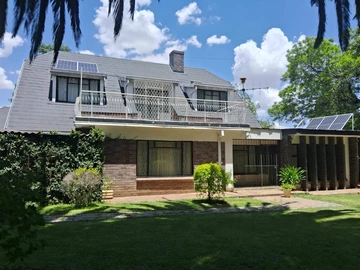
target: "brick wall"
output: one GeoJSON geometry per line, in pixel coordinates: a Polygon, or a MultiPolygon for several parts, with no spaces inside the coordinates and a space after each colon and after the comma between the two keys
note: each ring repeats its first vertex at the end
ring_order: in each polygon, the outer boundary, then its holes
{"type": "Polygon", "coordinates": [[[114,181],[113,187],[114,195],[124,195],[128,191],[132,191],[136,190],[136,140],[105,139],[105,145],[104,152],[105,156],[104,171],[104,175],[108,176],[112,182],[114,181]]]}
{"type": "Polygon", "coordinates": [[[286,134],[280,142],[279,140],[279,153],[280,157],[279,158],[280,164],[280,168],[283,167],[288,164],[291,164],[291,137],[287,135],[286,134]]]}
{"type": "MultiPolygon", "coordinates": [[[[217,163],[218,161],[218,143],[216,142],[193,142],[193,161],[194,167],[195,167],[204,163],[208,163],[210,162],[217,163]]],[[[225,157],[224,153],[222,156],[225,157]]]]}

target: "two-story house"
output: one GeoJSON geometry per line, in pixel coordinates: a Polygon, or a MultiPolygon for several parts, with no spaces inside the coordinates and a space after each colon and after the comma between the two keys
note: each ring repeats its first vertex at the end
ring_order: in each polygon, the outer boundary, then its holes
{"type": "Polygon", "coordinates": [[[58,61],[52,66],[53,53],[49,53],[38,56],[31,66],[27,60],[23,63],[10,109],[2,108],[0,112],[8,117],[0,117],[0,123],[4,130],[25,132],[54,131],[67,134],[73,129],[86,130],[92,127],[98,127],[106,133],[104,174],[114,181],[114,195],[122,196],[127,195],[193,191],[192,174],[196,166],[208,162],[220,162],[230,175],[242,175],[237,186],[258,186],[277,185],[279,167],[285,164],[300,165],[308,170],[307,180],[311,181],[313,189],[328,188],[327,181],[340,181],[340,187],[350,186],[345,181],[350,178],[353,188],[359,180],[359,164],[354,151],[350,146],[358,143],[359,132],[304,130],[297,129],[284,131],[273,129],[269,130],[263,129],[230,83],[203,69],[184,67],[184,52],[174,51],[169,54],[169,65],[131,60],[64,52],[60,53],[58,61]],[[325,181],[323,186],[317,184],[321,181],[325,181]],[[337,176],[332,175],[335,169],[337,176]]]}

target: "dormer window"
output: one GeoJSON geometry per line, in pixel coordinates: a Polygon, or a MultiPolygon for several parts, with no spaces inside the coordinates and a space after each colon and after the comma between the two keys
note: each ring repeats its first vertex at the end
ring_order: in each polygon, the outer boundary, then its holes
{"type": "Polygon", "coordinates": [[[208,111],[217,112],[217,111],[221,112],[225,110],[226,106],[227,97],[227,93],[226,91],[206,90],[202,90],[200,88],[197,92],[197,107],[198,111],[208,111]]]}
{"type": "MultiPolygon", "coordinates": [[[[81,85],[80,84],[80,78],[66,77],[62,77],[58,76],[57,78],[56,91],[56,101],[59,102],[75,103],[77,97],[79,96],[80,92],[81,85]]],[[[100,91],[100,80],[92,79],[82,79],[82,90],[96,91],[100,91]]]]}

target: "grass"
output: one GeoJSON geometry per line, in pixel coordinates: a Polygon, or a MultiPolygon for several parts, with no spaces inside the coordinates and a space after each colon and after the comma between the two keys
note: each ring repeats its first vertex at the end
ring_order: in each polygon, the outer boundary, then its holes
{"type": "Polygon", "coordinates": [[[83,213],[97,213],[120,212],[118,211],[127,212],[140,212],[158,210],[187,210],[191,209],[198,210],[204,210],[210,208],[239,207],[261,206],[265,205],[262,202],[251,198],[225,198],[224,200],[218,201],[214,204],[209,204],[208,201],[199,199],[193,200],[169,201],[150,202],[134,203],[121,203],[113,204],[107,203],[101,204],[101,203],[92,205],[92,206],[80,209],[75,209],[73,205],[63,204],[46,206],[39,211],[44,215],[75,215],[83,213]]]}
{"type": "Polygon", "coordinates": [[[332,195],[320,195],[300,194],[296,194],[295,196],[304,198],[324,201],[336,203],[340,204],[346,207],[351,208],[360,209],[360,195],[358,194],[352,194],[332,195]]]}
{"type": "Polygon", "coordinates": [[[26,269],[195,269],[357,269],[360,245],[360,232],[359,228],[360,214],[360,195],[332,196],[316,196],[306,195],[306,198],[325,200],[343,204],[345,206],[338,208],[289,211],[259,212],[228,214],[210,214],[117,220],[113,219],[93,222],[79,222],[48,225],[40,230],[40,235],[48,244],[44,250],[37,252],[26,261],[26,269]]]}

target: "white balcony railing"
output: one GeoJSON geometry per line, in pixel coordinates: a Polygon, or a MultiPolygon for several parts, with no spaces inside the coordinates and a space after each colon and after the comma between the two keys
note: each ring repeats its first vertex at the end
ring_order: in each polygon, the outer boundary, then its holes
{"type": "Polygon", "coordinates": [[[246,105],[241,101],[217,101],[194,99],[188,99],[184,97],[168,97],[130,94],[126,94],[115,92],[109,92],[101,93],[97,91],[83,91],[77,99],[75,105],[75,113],[77,118],[87,118],[122,119],[145,120],[167,122],[210,123],[237,124],[245,124],[246,105]]]}

